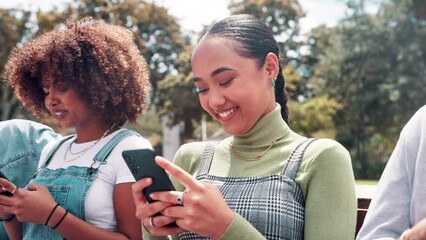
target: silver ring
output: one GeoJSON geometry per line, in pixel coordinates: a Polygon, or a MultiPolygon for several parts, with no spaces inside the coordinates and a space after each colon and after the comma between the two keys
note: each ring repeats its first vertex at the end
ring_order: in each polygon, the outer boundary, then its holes
{"type": "Polygon", "coordinates": [[[18,189],[15,185],[15,187],[11,192],[11,194],[14,194],[17,190],[18,189]]]}
{"type": "Polygon", "coordinates": [[[156,227],[153,222],[153,218],[155,217],[151,217],[149,220],[149,223],[150,227],[155,228],[156,227]]]}
{"type": "Polygon", "coordinates": [[[183,200],[184,194],[186,192],[180,192],[178,196],[177,195],[177,199],[178,205],[184,206],[183,200]]]}

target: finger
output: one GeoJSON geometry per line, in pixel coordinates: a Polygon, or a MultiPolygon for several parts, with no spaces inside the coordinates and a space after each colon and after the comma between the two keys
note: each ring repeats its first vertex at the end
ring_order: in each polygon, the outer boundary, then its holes
{"type": "Polygon", "coordinates": [[[132,193],[134,201],[137,206],[145,204],[147,202],[145,198],[142,193],[143,189],[152,184],[152,179],[150,178],[144,178],[136,182],[132,185],[132,193]]]}
{"type": "Polygon", "coordinates": [[[160,236],[171,235],[179,233],[184,231],[183,229],[178,227],[174,224],[175,225],[165,225],[164,223],[169,222],[166,224],[171,224],[174,220],[166,217],[162,218],[161,216],[153,216],[155,217],[145,219],[143,222],[145,229],[153,235],[156,236],[160,236]]]}
{"type": "Polygon", "coordinates": [[[187,209],[183,208],[182,206],[174,205],[163,210],[161,213],[164,216],[176,219],[181,218],[183,219],[187,212],[187,209]]]}
{"type": "Polygon", "coordinates": [[[155,228],[164,227],[176,227],[176,225],[168,225],[175,222],[176,220],[176,218],[169,217],[167,216],[159,215],[155,215],[155,216],[148,218],[148,226],[152,227],[151,225],[151,221],[155,228]]]}
{"type": "Polygon", "coordinates": [[[173,205],[181,205],[180,203],[183,201],[179,201],[179,198],[182,198],[182,192],[176,191],[162,191],[160,192],[155,192],[150,194],[150,197],[154,200],[171,203],[173,205]]]}
{"type": "Polygon", "coordinates": [[[0,186],[3,191],[6,191],[11,192],[15,190],[16,186],[14,184],[7,180],[2,178],[0,178],[0,186]]]}
{"type": "MultiPolygon", "coordinates": [[[[11,197],[7,196],[0,195],[0,205],[3,207],[8,207],[12,206],[14,202],[11,197]]],[[[10,210],[9,208],[7,209],[10,210]]]]}
{"type": "Polygon", "coordinates": [[[161,167],[164,169],[172,176],[181,183],[187,188],[192,189],[202,188],[204,186],[192,176],[188,173],[176,165],[172,163],[166,159],[160,156],[156,156],[156,163],[161,167]]]}

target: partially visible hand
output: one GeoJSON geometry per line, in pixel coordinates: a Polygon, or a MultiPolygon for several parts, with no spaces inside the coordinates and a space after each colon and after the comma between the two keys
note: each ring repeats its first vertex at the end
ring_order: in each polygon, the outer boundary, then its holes
{"type": "Polygon", "coordinates": [[[234,212],[228,206],[219,190],[216,186],[198,181],[182,169],[162,157],[156,157],[156,163],[186,187],[183,197],[183,206],[177,205],[180,203],[177,199],[181,192],[157,192],[150,195],[153,199],[164,202],[168,202],[174,205],[165,209],[162,213],[165,216],[177,218],[176,222],[178,226],[188,231],[196,233],[202,236],[218,239],[227,229],[233,220],[234,212]]]}
{"type": "MultiPolygon", "coordinates": [[[[45,186],[36,184],[30,184],[28,189],[19,189],[15,191],[12,197],[1,198],[0,212],[9,212],[15,214],[18,220],[22,222],[30,222],[38,224],[45,224],[46,221],[50,213],[56,204],[55,200],[53,198],[48,190],[45,186]]],[[[3,184],[5,183],[0,182],[0,184],[7,189],[13,188],[14,187],[9,185],[5,186],[3,184]]]]}
{"type": "Polygon", "coordinates": [[[407,230],[401,235],[400,240],[426,240],[426,218],[416,224],[415,226],[410,229],[407,230]]]}
{"type": "Polygon", "coordinates": [[[158,201],[148,204],[142,192],[144,188],[148,186],[152,183],[152,179],[148,178],[145,178],[138,181],[132,185],[133,198],[136,206],[136,217],[140,219],[146,230],[155,236],[164,236],[179,233],[185,231],[178,227],[171,227],[167,225],[175,221],[177,218],[171,217],[163,216],[159,213],[168,207],[172,206],[175,203],[171,203],[158,201]],[[153,224],[153,226],[150,225],[153,224]]]}
{"type": "MultiPolygon", "coordinates": [[[[12,213],[10,207],[7,203],[11,196],[5,195],[0,195],[0,218],[3,219],[7,219],[11,217],[12,215],[12,213]]],[[[14,184],[7,180],[3,178],[0,178],[0,192],[12,192],[16,187],[14,184]]]]}

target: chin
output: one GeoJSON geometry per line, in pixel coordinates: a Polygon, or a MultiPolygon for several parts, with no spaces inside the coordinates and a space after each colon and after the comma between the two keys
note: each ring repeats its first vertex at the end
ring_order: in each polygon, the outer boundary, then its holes
{"type": "Polygon", "coordinates": [[[243,135],[248,132],[249,131],[247,131],[243,129],[228,127],[223,126],[225,132],[231,135],[243,135]]]}

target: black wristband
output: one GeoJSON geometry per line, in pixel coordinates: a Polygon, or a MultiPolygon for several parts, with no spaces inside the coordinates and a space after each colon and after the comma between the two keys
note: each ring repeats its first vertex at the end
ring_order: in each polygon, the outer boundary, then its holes
{"type": "Polygon", "coordinates": [[[0,217],[0,222],[5,223],[12,221],[15,217],[15,216],[13,213],[12,216],[6,219],[1,219],[0,217]]]}
{"type": "Polygon", "coordinates": [[[52,210],[45,223],[46,227],[47,226],[50,219],[53,214],[58,206],[61,204],[57,203],[56,205],[52,210]]]}
{"type": "Polygon", "coordinates": [[[52,229],[56,229],[61,223],[64,219],[68,213],[69,212],[65,209],[66,212],[65,213],[59,221],[53,228],[52,226],[52,229]]]}

